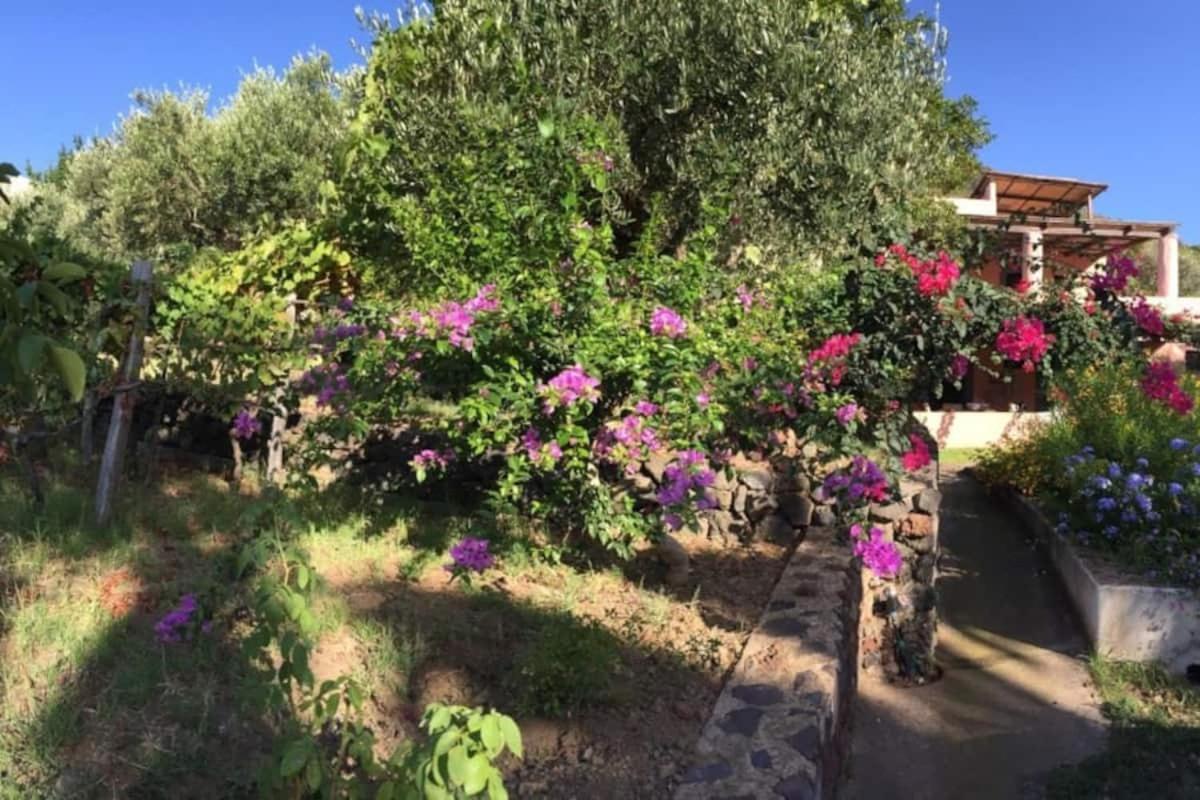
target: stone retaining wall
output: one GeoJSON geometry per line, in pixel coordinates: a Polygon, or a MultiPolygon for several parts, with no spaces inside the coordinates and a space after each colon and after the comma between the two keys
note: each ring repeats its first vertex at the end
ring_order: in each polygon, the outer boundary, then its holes
{"type": "Polygon", "coordinates": [[[847,725],[855,686],[858,608],[862,583],[858,568],[841,530],[814,526],[797,547],[739,661],[728,680],[698,741],[695,763],[683,773],[675,800],[696,800],[700,798],[804,800],[832,796],[848,746],[847,725]]]}
{"type": "MultiPolygon", "coordinates": [[[[883,580],[863,569],[859,652],[861,669],[880,673],[889,680],[902,679],[922,684],[939,674],[934,659],[937,622],[935,585],[937,576],[939,513],[942,498],[938,486],[938,465],[936,454],[931,464],[901,480],[901,500],[887,505],[873,504],[870,508],[871,524],[882,527],[886,537],[897,542],[903,558],[903,566],[896,578],[883,580]]],[[[936,453],[935,444],[930,444],[931,452],[936,453]]]]}
{"type": "MultiPolygon", "coordinates": [[[[802,460],[781,458],[774,461],[757,461],[736,454],[730,461],[731,478],[723,469],[717,469],[713,489],[718,508],[698,513],[698,528],[690,532],[731,544],[763,538],[790,544],[798,532],[810,524],[814,508],[809,477],[803,472],[802,460]]],[[[632,493],[638,502],[653,507],[656,503],[654,497],[672,457],[656,452],[644,463],[640,472],[624,478],[618,490],[632,493]]]]}

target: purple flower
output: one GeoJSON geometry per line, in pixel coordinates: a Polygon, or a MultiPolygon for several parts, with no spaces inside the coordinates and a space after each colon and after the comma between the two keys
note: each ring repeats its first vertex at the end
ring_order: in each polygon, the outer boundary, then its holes
{"type": "Polygon", "coordinates": [[[851,527],[850,534],[854,542],[854,554],[862,559],[864,565],[871,569],[877,576],[887,578],[894,577],[901,570],[903,562],[901,554],[894,542],[885,540],[883,530],[875,525],[871,527],[869,533],[865,536],[861,525],[856,524],[851,527]]]}
{"type": "Polygon", "coordinates": [[[494,565],[494,557],[489,551],[490,544],[488,540],[472,537],[465,537],[451,548],[450,553],[452,562],[446,565],[445,569],[453,574],[460,574],[464,572],[470,572],[481,573],[494,565]]]}
{"type": "Polygon", "coordinates": [[[562,456],[562,450],[558,443],[552,440],[548,443],[543,443],[537,430],[531,427],[527,429],[521,438],[521,446],[525,451],[530,460],[541,466],[548,466],[557,462],[562,456]]]}
{"type": "Polygon", "coordinates": [[[637,401],[637,403],[634,408],[635,413],[644,416],[652,416],[658,413],[659,409],[659,406],[651,402],[645,400],[637,401]]]}
{"type": "Polygon", "coordinates": [[[192,618],[198,607],[194,593],[189,593],[182,596],[177,606],[162,617],[156,624],[154,629],[157,640],[161,643],[178,643],[183,641],[186,629],[192,622],[192,618]]]}
{"type": "Polygon", "coordinates": [[[848,427],[850,422],[854,420],[858,412],[858,406],[854,403],[849,403],[840,407],[836,410],[835,415],[837,422],[844,427],[848,427]]]}
{"type": "Polygon", "coordinates": [[[1181,451],[1188,448],[1189,444],[1186,440],[1178,437],[1171,439],[1169,443],[1170,448],[1174,451],[1181,451]]]}
{"type": "Polygon", "coordinates": [[[687,328],[687,323],[676,311],[664,306],[659,306],[654,309],[651,317],[650,328],[651,333],[655,335],[663,335],[673,339],[685,335],[687,328]]]}
{"type": "Polygon", "coordinates": [[[749,312],[753,307],[757,299],[755,292],[747,288],[745,284],[737,286],[736,293],[737,299],[745,312],[749,312]]]}
{"type": "Polygon", "coordinates": [[[248,440],[261,431],[261,425],[255,416],[250,413],[247,409],[243,408],[234,418],[232,430],[234,436],[239,439],[248,440]]]}

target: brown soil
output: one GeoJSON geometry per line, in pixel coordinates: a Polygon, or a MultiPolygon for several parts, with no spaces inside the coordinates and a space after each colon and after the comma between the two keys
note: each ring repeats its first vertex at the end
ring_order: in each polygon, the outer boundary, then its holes
{"type": "MultiPolygon", "coordinates": [[[[352,573],[342,569],[331,584],[350,601],[352,608],[402,630],[416,630],[431,642],[426,657],[404,682],[408,690],[374,697],[370,721],[385,751],[415,733],[420,710],[429,702],[492,706],[514,715],[522,729],[526,759],[506,764],[512,795],[531,798],[661,798],[669,795],[721,687],[782,568],[788,550],[768,542],[728,549],[693,536],[682,540],[693,562],[690,584],[671,591],[661,587],[661,568],[649,552],[642,553],[625,574],[583,573],[581,585],[565,586],[572,577],[565,570],[533,569],[510,575],[499,574],[468,592],[448,582],[446,574],[435,564],[416,581],[356,582],[352,573]],[[597,622],[617,640],[621,661],[605,701],[563,720],[524,715],[512,707],[512,662],[547,615],[562,614],[564,595],[578,593],[570,617],[597,622]],[[663,593],[650,599],[637,586],[663,593]]],[[[345,672],[358,656],[342,654],[337,667],[345,672]]],[[[339,645],[317,657],[322,669],[339,645]]]]}

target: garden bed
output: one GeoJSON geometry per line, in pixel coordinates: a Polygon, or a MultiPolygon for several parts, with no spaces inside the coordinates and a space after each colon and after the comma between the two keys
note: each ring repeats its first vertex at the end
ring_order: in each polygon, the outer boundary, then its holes
{"type": "Polygon", "coordinates": [[[1200,594],[1191,589],[1151,584],[1144,576],[1131,574],[1112,561],[1072,543],[1059,533],[1034,501],[1012,490],[1002,492],[1014,511],[1045,546],[1096,651],[1109,658],[1132,661],[1161,661],[1173,672],[1184,673],[1190,665],[1200,663],[1200,594]]]}
{"type": "MultiPolygon", "coordinates": [[[[687,584],[667,589],[659,560],[646,550],[622,569],[565,564],[518,535],[504,540],[498,566],[467,587],[447,580],[445,548],[477,524],[454,507],[396,506],[367,514],[324,498],[320,506],[304,507],[312,529],[300,539],[322,579],[315,597],[321,635],[312,665],[320,678],[353,673],[370,689],[366,714],[384,755],[414,734],[422,707],[434,701],[495,706],[518,719],[525,739],[526,760],[503,763],[515,797],[668,797],[682,771],[708,713],[787,560],[789,547],[765,541],[730,548],[697,536],[680,536],[693,565],[687,584]]],[[[82,525],[90,493],[67,485],[55,485],[40,523],[18,511],[0,524],[3,549],[0,637],[0,762],[5,796],[251,796],[253,768],[270,745],[267,727],[241,704],[249,679],[236,650],[241,631],[236,603],[218,607],[212,635],[174,646],[154,642],[153,622],[186,591],[204,598],[225,591],[237,545],[235,520],[254,497],[240,495],[213,477],[165,475],[155,487],[131,487],[117,523],[99,534],[82,525]]],[[[20,483],[3,478],[0,496],[6,508],[20,508],[20,483]]]]}

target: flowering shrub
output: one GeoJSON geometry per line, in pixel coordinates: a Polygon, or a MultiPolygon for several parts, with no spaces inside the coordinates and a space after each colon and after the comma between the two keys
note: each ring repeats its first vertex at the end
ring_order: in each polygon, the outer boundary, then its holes
{"type": "Polygon", "coordinates": [[[1131,465],[1100,457],[1090,445],[1065,459],[1064,468],[1069,484],[1068,492],[1058,502],[1057,530],[1089,547],[1115,554],[1124,565],[1150,572],[1154,578],[1200,587],[1200,528],[1195,521],[1196,512],[1200,509],[1200,446],[1176,437],[1168,445],[1172,457],[1154,469],[1146,458],[1138,457],[1131,465]]]}

